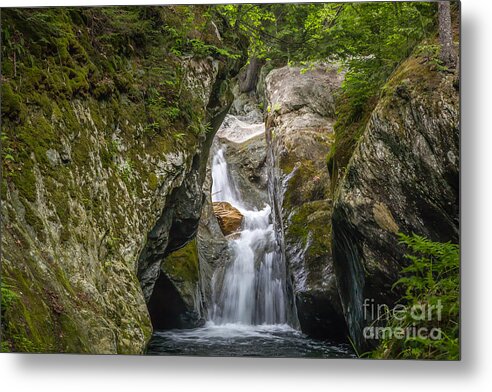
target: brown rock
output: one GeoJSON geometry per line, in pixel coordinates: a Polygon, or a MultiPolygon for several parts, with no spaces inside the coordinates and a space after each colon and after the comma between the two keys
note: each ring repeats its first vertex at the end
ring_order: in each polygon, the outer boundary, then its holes
{"type": "Polygon", "coordinates": [[[214,213],[217,218],[220,227],[222,231],[225,236],[237,232],[240,228],[243,220],[243,216],[240,211],[227,202],[213,202],[213,207],[214,213]]]}

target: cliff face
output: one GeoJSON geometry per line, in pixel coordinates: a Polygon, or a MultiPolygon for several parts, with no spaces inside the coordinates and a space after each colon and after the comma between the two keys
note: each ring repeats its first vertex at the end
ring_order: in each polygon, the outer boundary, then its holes
{"type": "Polygon", "coordinates": [[[318,67],[304,73],[298,68],[285,67],[271,71],[266,77],[265,94],[268,107],[266,123],[269,166],[270,195],[274,205],[274,213],[279,237],[283,240],[282,247],[292,279],[293,292],[301,330],[309,335],[317,337],[344,338],[346,329],[341,307],[333,268],[331,238],[331,217],[332,201],[330,193],[330,180],[325,165],[325,158],[333,141],[333,127],[335,111],[333,94],[340,86],[343,77],[334,66],[318,67]]]}
{"type": "Polygon", "coordinates": [[[425,58],[411,57],[397,69],[386,85],[377,106],[371,116],[362,138],[349,163],[335,201],[333,215],[333,242],[334,264],[344,311],[352,339],[361,350],[368,347],[362,336],[362,329],[373,321],[369,313],[366,319],[363,313],[363,301],[374,299],[374,303],[391,305],[402,295],[390,289],[405,262],[403,247],[398,244],[396,232],[413,233],[425,236],[434,241],[457,243],[459,238],[459,96],[456,77],[453,72],[437,72],[425,58]]]}
{"type": "MultiPolygon", "coordinates": [[[[145,300],[150,298],[163,261],[169,259],[174,251],[186,245],[196,234],[203,198],[202,187],[211,140],[231,102],[227,84],[228,75],[235,65],[218,56],[177,56],[164,46],[142,41],[139,31],[120,31],[115,21],[119,14],[109,16],[106,9],[8,11],[2,12],[2,23],[11,33],[12,41],[23,39],[26,52],[14,53],[15,47],[4,41],[2,99],[3,143],[2,224],[2,284],[15,295],[3,311],[3,338],[13,351],[120,353],[141,353],[150,336],[151,326],[145,300]]],[[[136,26],[147,26],[146,22],[168,26],[179,25],[181,9],[177,7],[126,9],[126,21],[136,18],[136,26]]],[[[173,290],[188,293],[189,289],[178,282],[194,278],[193,264],[180,269],[172,259],[163,270],[162,276],[174,283],[173,290]]],[[[218,45],[222,44],[216,26],[207,25],[198,37],[218,45]]],[[[183,295],[186,303],[196,299],[183,295]]]]}

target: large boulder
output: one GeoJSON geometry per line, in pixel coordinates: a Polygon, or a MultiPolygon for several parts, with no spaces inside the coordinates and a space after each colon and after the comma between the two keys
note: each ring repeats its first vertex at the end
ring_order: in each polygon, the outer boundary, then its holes
{"type": "Polygon", "coordinates": [[[243,220],[243,216],[240,211],[227,202],[212,202],[213,210],[222,231],[225,236],[236,233],[240,230],[243,220]]]}
{"type": "Polygon", "coordinates": [[[346,338],[346,328],[335,279],[331,249],[331,215],[332,205],[329,176],[325,164],[326,158],[334,139],[333,127],[335,114],[334,93],[339,88],[343,78],[334,65],[320,65],[303,73],[300,68],[285,67],[271,71],[266,77],[265,92],[267,107],[266,134],[268,147],[269,191],[272,202],[275,225],[290,275],[300,326],[303,332],[315,337],[341,339],[346,338]]]}
{"type": "Polygon", "coordinates": [[[391,307],[401,294],[391,289],[405,263],[404,248],[398,243],[397,232],[416,233],[440,242],[459,241],[459,95],[455,75],[451,72],[437,72],[425,58],[411,57],[399,67],[384,88],[380,100],[370,118],[362,138],[351,159],[344,176],[334,205],[333,220],[333,240],[334,264],[343,307],[352,339],[362,351],[369,346],[363,337],[363,328],[373,322],[370,312],[363,313],[363,302],[368,300],[375,304],[385,304],[391,307]]]}

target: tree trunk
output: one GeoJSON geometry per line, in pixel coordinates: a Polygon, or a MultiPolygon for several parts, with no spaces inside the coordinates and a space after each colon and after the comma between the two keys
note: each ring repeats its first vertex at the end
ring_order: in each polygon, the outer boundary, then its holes
{"type": "Polygon", "coordinates": [[[262,65],[260,60],[254,56],[250,60],[245,73],[239,77],[239,87],[241,93],[252,91],[256,86],[259,74],[259,71],[262,65]]]}
{"type": "Polygon", "coordinates": [[[438,3],[439,34],[440,43],[441,47],[440,58],[444,65],[450,68],[454,68],[456,65],[456,55],[454,46],[453,42],[453,38],[451,21],[450,2],[448,1],[442,1],[438,3]]]}

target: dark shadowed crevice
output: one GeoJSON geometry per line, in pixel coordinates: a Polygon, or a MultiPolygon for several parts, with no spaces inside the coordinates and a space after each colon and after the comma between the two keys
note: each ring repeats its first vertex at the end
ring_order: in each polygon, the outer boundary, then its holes
{"type": "Polygon", "coordinates": [[[165,274],[161,273],[155,283],[153,291],[147,305],[154,330],[160,330],[178,328],[183,328],[187,326],[187,318],[185,317],[187,313],[187,308],[179,293],[171,281],[167,278],[165,274]]]}

